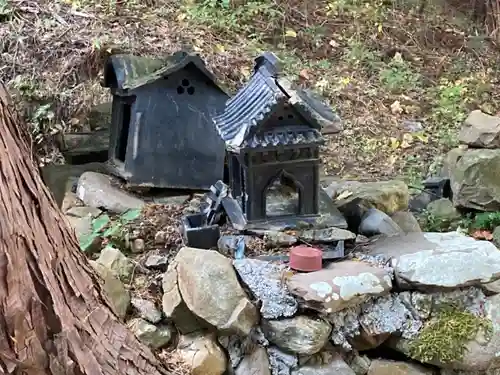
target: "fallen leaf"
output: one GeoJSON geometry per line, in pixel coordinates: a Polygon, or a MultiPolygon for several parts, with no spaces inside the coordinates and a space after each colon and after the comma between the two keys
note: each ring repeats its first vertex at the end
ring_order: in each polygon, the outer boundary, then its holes
{"type": "Polygon", "coordinates": [[[249,68],[247,67],[240,67],[240,71],[242,75],[246,78],[250,77],[251,73],[249,68]]]}
{"type": "Polygon", "coordinates": [[[471,235],[473,238],[481,240],[486,240],[491,241],[493,238],[493,236],[491,232],[486,230],[475,230],[471,235]]]}
{"type": "Polygon", "coordinates": [[[411,147],[412,141],[413,143],[413,138],[411,134],[407,133],[406,132],[403,136],[403,139],[401,143],[401,147],[405,149],[411,147]]]}
{"type": "Polygon", "coordinates": [[[292,29],[288,29],[287,31],[286,29],[285,36],[295,38],[297,37],[297,33],[292,29]]]}
{"type": "Polygon", "coordinates": [[[414,136],[416,138],[422,142],[423,143],[428,143],[429,140],[428,135],[427,135],[423,133],[415,133],[414,136]]]}
{"type": "Polygon", "coordinates": [[[395,150],[395,149],[399,148],[400,144],[400,142],[397,138],[393,137],[391,137],[390,140],[390,147],[395,150]]]}
{"type": "Polygon", "coordinates": [[[399,101],[397,100],[393,102],[390,107],[393,114],[401,114],[403,111],[403,109],[399,101]]]}
{"type": "Polygon", "coordinates": [[[393,58],[393,61],[398,62],[403,62],[403,57],[401,53],[400,52],[396,52],[393,58]]]}
{"type": "Polygon", "coordinates": [[[217,53],[221,53],[225,52],[225,48],[224,46],[220,44],[216,44],[215,46],[215,50],[217,53]]]}
{"type": "Polygon", "coordinates": [[[305,80],[309,80],[310,78],[309,71],[306,69],[302,69],[299,73],[299,77],[305,80]]]}
{"type": "Polygon", "coordinates": [[[339,46],[339,45],[336,41],[332,39],[333,40],[330,40],[328,44],[332,47],[335,48],[339,46]]]}

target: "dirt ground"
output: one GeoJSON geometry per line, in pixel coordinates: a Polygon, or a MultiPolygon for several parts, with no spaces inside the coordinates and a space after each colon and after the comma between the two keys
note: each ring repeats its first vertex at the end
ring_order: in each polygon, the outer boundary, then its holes
{"type": "Polygon", "coordinates": [[[7,83],[26,116],[45,162],[62,162],[51,141],[55,132],[87,128],[86,115],[90,107],[109,99],[109,93],[100,86],[102,63],[110,53],[122,52],[158,56],[169,54],[182,47],[187,47],[200,53],[223,83],[233,90],[243,84],[250,73],[255,56],[263,50],[272,50],[282,59],[284,72],[305,86],[312,87],[325,96],[343,119],[345,131],[330,139],[324,150],[325,173],[340,175],[345,178],[368,179],[404,178],[410,184],[418,185],[424,175],[438,163],[438,156],[457,144],[456,131],[470,110],[478,108],[495,115],[500,107],[498,74],[499,60],[498,47],[469,17],[450,5],[434,1],[424,7],[419,0],[358,0],[300,1],[264,0],[247,1],[209,0],[200,1],[148,0],[144,1],[94,0],[0,0],[0,78],[7,83]]]}

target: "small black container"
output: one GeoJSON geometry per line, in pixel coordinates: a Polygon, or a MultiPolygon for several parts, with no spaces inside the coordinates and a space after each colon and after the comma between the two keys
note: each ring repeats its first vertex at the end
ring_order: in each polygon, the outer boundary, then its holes
{"type": "Polygon", "coordinates": [[[187,215],[182,218],[182,232],[186,246],[203,249],[217,248],[217,244],[220,237],[220,229],[218,225],[214,225],[206,226],[206,216],[201,213],[196,214],[187,215]]]}

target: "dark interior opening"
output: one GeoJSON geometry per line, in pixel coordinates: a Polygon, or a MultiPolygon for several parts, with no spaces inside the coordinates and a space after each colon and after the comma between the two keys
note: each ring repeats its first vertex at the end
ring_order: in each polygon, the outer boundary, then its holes
{"type": "Polygon", "coordinates": [[[130,126],[132,111],[132,101],[124,101],[122,104],[122,123],[120,128],[120,132],[118,136],[118,142],[116,148],[116,159],[122,162],[125,162],[126,155],[127,149],[130,126]]]}
{"type": "Polygon", "coordinates": [[[273,217],[293,215],[300,215],[300,190],[293,177],[286,173],[282,173],[271,180],[265,190],[266,217],[273,217]]]}

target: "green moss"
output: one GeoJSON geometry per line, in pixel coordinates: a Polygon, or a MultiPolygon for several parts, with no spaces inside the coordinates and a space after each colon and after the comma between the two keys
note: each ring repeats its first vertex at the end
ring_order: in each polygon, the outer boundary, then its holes
{"type": "Polygon", "coordinates": [[[467,342],[475,338],[479,331],[483,331],[488,337],[492,332],[492,325],[491,321],[485,318],[477,317],[469,312],[463,311],[453,308],[447,307],[438,312],[437,316],[429,321],[419,334],[419,336],[410,344],[409,353],[411,357],[420,361],[430,363],[434,362],[447,363],[460,360],[462,359],[465,351],[467,342]]]}

